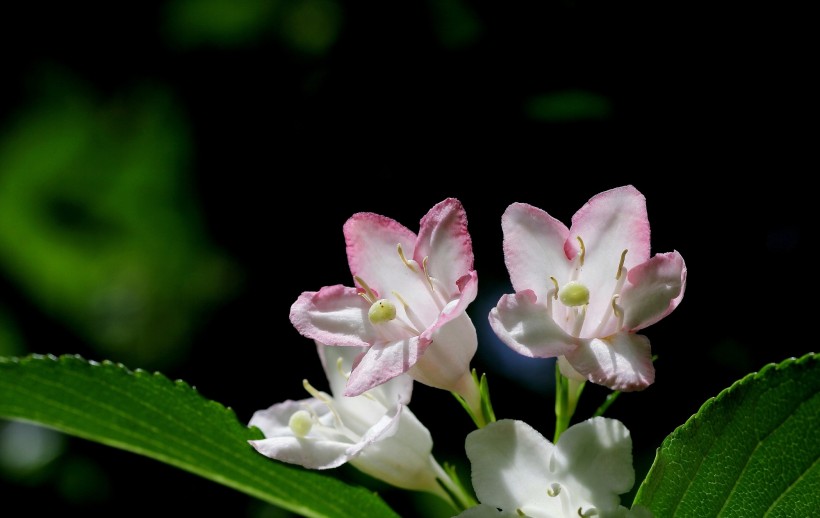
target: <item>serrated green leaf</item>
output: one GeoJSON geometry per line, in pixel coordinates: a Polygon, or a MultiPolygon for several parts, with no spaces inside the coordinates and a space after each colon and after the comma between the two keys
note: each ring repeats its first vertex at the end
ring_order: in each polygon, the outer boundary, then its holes
{"type": "Polygon", "coordinates": [[[665,439],[647,476],[637,492],[635,503],[648,507],[656,516],[739,517],[761,516],[772,517],[812,516],[820,506],[820,376],[820,355],[809,354],[804,357],[766,366],[758,373],[750,374],[705,403],[697,413],[665,439]]]}
{"type": "Polygon", "coordinates": [[[351,486],[331,477],[285,465],[259,455],[246,441],[263,437],[257,429],[249,429],[238,421],[233,411],[205,398],[183,381],[173,382],[161,374],[130,370],[111,362],[93,363],[75,356],[47,357],[34,355],[23,359],[0,358],[0,417],[30,421],[87,439],[154,458],[246,493],[270,503],[308,517],[392,517],[397,516],[378,496],[363,488],[351,486]]]}

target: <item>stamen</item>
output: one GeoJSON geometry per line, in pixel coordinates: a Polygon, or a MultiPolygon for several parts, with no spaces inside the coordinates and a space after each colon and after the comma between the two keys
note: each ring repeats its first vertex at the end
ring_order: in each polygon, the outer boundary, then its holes
{"type": "MultiPolygon", "coordinates": [[[[578,337],[580,336],[580,333],[584,323],[586,315],[588,305],[584,305],[579,316],[576,312],[575,319],[573,327],[573,336],[578,337]]],[[[572,311],[577,311],[576,309],[572,311]]]]}
{"type": "Polygon", "coordinates": [[[313,420],[311,414],[305,410],[298,410],[289,418],[289,427],[295,436],[299,438],[304,438],[310,431],[313,425],[313,420]]]}
{"type": "Polygon", "coordinates": [[[580,245],[580,255],[579,260],[580,266],[583,266],[584,262],[585,254],[585,245],[581,237],[580,236],[576,236],[577,239],[580,245]]]}
{"type": "Polygon", "coordinates": [[[414,261],[409,261],[404,254],[403,249],[400,243],[397,246],[398,253],[402,261],[405,265],[407,267],[413,272],[417,272],[416,265],[418,264],[414,261]]]}
{"type": "Polygon", "coordinates": [[[435,292],[435,289],[430,275],[428,271],[428,264],[429,256],[425,256],[423,260],[423,271],[430,287],[431,291],[435,292]]]}
{"type": "Polygon", "coordinates": [[[516,514],[521,517],[526,517],[529,515],[527,515],[519,508],[516,509],[516,514]]]}
{"type": "Polygon", "coordinates": [[[593,507],[591,507],[586,511],[582,511],[582,507],[579,507],[577,512],[579,517],[583,518],[587,518],[591,517],[596,516],[599,514],[597,509],[593,507]]]}
{"type": "Polygon", "coordinates": [[[307,379],[303,379],[303,386],[308,393],[313,397],[321,401],[329,406],[332,402],[332,398],[327,394],[314,388],[308,381],[307,379]]]}
{"type": "Polygon", "coordinates": [[[399,320],[403,327],[415,335],[419,335],[427,327],[418,317],[403,297],[396,291],[390,292],[399,300],[403,307],[406,315],[412,325],[407,325],[400,317],[399,320]]]}
{"type": "Polygon", "coordinates": [[[621,276],[625,259],[628,249],[626,249],[622,252],[617,272],[615,278],[617,280],[619,280],[621,276]]]}
{"type": "Polygon", "coordinates": [[[331,396],[314,388],[308,381],[307,379],[303,379],[303,386],[308,393],[315,398],[323,402],[334,416],[334,419],[337,425],[341,429],[345,429],[343,424],[341,418],[336,411],[333,404],[333,400],[331,396]]]}
{"type": "Polygon", "coordinates": [[[624,315],[623,308],[617,304],[618,297],[619,299],[619,294],[617,294],[612,297],[612,302],[611,302],[613,310],[614,315],[618,318],[618,322],[617,329],[621,329],[623,326],[624,315]]]}
{"type": "Polygon", "coordinates": [[[554,286],[553,298],[557,300],[558,298],[558,292],[560,288],[559,287],[558,282],[555,277],[551,276],[550,279],[553,282],[554,286]]]}
{"type": "Polygon", "coordinates": [[[344,371],[343,368],[343,361],[341,357],[337,358],[336,365],[337,372],[346,380],[350,380],[349,379],[350,374],[344,371]]]}
{"type": "Polygon", "coordinates": [[[556,483],[552,483],[548,489],[547,490],[547,494],[551,497],[555,497],[559,495],[561,491],[562,488],[560,484],[556,483]]]}
{"type": "Polygon", "coordinates": [[[354,280],[365,290],[365,293],[358,293],[366,300],[372,304],[376,302],[377,298],[374,292],[367,284],[363,279],[357,276],[354,276],[354,280]]]}

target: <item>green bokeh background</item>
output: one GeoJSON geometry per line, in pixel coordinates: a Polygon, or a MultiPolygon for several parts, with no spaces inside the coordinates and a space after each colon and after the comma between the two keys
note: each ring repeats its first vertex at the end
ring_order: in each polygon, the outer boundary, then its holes
{"type": "MultiPolygon", "coordinates": [[[[253,411],[282,400],[302,398],[301,379],[323,384],[313,345],[293,330],[287,319],[289,306],[302,291],[349,281],[341,225],[353,212],[372,211],[392,216],[413,229],[429,207],[448,196],[461,198],[469,218],[482,294],[470,309],[482,341],[474,365],[488,374],[499,417],[523,418],[548,435],[552,429],[550,362],[526,362],[504,353],[486,324],[486,313],[509,288],[501,250],[500,215],[512,201],[533,203],[568,223],[575,210],[599,191],[631,182],[647,196],[655,252],[680,250],[689,266],[690,282],[684,302],[674,315],[647,330],[657,356],[657,383],[643,393],[624,396],[609,411],[632,430],[640,480],[662,439],[710,398],[749,371],[817,348],[809,337],[815,278],[810,246],[816,234],[808,179],[816,168],[811,139],[803,127],[816,120],[816,90],[808,72],[807,32],[792,23],[786,31],[775,13],[736,12],[715,5],[558,1],[525,4],[459,0],[388,4],[337,0],[173,0],[123,3],[16,5],[5,9],[0,41],[7,50],[0,99],[0,355],[78,353],[92,360],[108,359],[184,379],[248,420],[253,411]]],[[[37,429],[2,422],[0,429],[0,494],[6,504],[36,514],[68,509],[89,516],[135,513],[200,513],[223,509],[229,516],[274,517],[284,513],[209,482],[136,456],[37,429]]],[[[463,439],[471,424],[449,395],[418,386],[411,409],[432,429],[438,458],[464,466],[463,439]]],[[[427,498],[410,498],[342,467],[334,474],[378,489],[402,514],[447,515],[427,498]]],[[[588,386],[578,415],[589,415],[607,392],[588,386]]]]}

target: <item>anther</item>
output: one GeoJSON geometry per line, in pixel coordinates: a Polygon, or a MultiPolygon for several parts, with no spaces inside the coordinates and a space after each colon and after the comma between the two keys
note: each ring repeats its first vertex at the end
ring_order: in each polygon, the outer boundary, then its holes
{"type": "Polygon", "coordinates": [[[367,284],[363,279],[357,276],[354,276],[354,280],[359,284],[365,293],[359,292],[359,295],[372,304],[376,302],[377,298],[376,294],[374,292],[367,284]]]}
{"type": "Polygon", "coordinates": [[[558,297],[559,287],[558,282],[555,277],[551,276],[550,279],[554,285],[554,290],[553,296],[557,301],[558,297]]]}
{"type": "Polygon", "coordinates": [[[628,251],[626,248],[622,253],[621,256],[619,264],[615,278],[617,280],[619,280],[622,273],[626,255],[628,251]]]}
{"type": "Polygon", "coordinates": [[[580,245],[580,253],[579,262],[580,266],[583,266],[584,262],[585,254],[585,245],[581,237],[580,236],[576,236],[577,239],[580,245]]]}
{"type": "Polygon", "coordinates": [[[406,257],[401,246],[400,242],[397,246],[397,250],[400,257],[405,266],[409,268],[412,272],[417,272],[416,268],[417,264],[415,261],[409,260],[406,257]]]}

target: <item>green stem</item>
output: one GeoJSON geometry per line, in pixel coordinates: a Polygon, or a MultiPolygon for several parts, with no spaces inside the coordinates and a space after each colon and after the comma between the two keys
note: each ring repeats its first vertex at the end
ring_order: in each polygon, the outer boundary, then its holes
{"type": "Polygon", "coordinates": [[[579,381],[566,377],[561,373],[558,361],[555,362],[556,399],[555,405],[556,421],[554,439],[553,443],[557,443],[560,436],[569,426],[570,421],[576,410],[578,401],[585,385],[585,381],[579,381]]]}
{"type": "Polygon", "coordinates": [[[447,469],[446,465],[443,469],[437,462],[433,465],[437,473],[437,477],[443,487],[445,492],[450,496],[447,499],[457,510],[462,511],[475,506],[479,503],[474,499],[461,482],[453,468],[447,469]]]}

